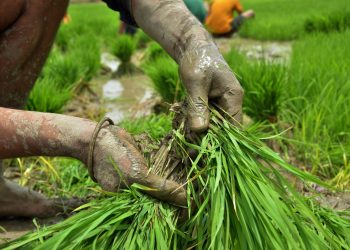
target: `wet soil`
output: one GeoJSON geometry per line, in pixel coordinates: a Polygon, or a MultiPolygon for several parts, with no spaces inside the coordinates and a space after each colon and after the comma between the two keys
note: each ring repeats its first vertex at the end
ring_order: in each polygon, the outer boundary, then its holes
{"type": "MultiPolygon", "coordinates": [[[[153,107],[159,102],[159,98],[152,88],[150,79],[139,70],[136,74],[117,77],[115,73],[120,65],[116,58],[104,52],[101,59],[104,68],[99,76],[95,77],[92,81],[88,83],[88,87],[83,88],[77,96],[69,102],[64,111],[65,114],[96,120],[100,120],[103,116],[108,116],[117,124],[126,118],[138,117],[149,114],[153,111],[153,107]]],[[[135,53],[133,60],[134,64],[137,66],[143,53],[135,53]]]]}

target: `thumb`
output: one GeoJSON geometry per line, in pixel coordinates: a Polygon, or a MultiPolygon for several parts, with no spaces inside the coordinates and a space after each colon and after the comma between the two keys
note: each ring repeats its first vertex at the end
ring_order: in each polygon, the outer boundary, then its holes
{"type": "Polygon", "coordinates": [[[142,191],[156,198],[170,203],[177,206],[183,206],[183,207],[187,206],[187,197],[186,190],[181,186],[177,183],[171,180],[168,180],[155,174],[149,173],[146,178],[141,179],[143,180],[136,181],[140,184],[150,188],[142,191]]]}
{"type": "Polygon", "coordinates": [[[199,97],[201,96],[196,97],[188,96],[187,101],[188,106],[187,111],[187,120],[190,127],[191,131],[198,133],[200,133],[208,129],[209,121],[208,99],[207,97],[199,97]]]}
{"type": "Polygon", "coordinates": [[[185,83],[188,95],[187,98],[187,121],[190,127],[191,131],[198,133],[205,131],[209,125],[209,110],[208,105],[209,79],[197,79],[195,80],[191,80],[189,85],[185,83]]]}

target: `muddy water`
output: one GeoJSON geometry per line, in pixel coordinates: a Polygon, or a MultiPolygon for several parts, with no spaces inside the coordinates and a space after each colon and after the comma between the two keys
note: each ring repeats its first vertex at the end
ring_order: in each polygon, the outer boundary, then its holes
{"type": "Polygon", "coordinates": [[[95,120],[99,120],[104,116],[108,116],[117,124],[126,118],[133,118],[143,116],[151,113],[154,105],[159,99],[153,90],[151,84],[151,80],[141,72],[138,72],[133,75],[128,75],[121,77],[116,77],[115,74],[120,64],[118,60],[113,56],[104,52],[101,58],[101,62],[104,68],[104,73],[94,78],[89,84],[89,88],[80,92],[78,96],[69,102],[64,111],[65,114],[70,115],[87,118],[95,120]]]}
{"type": "Polygon", "coordinates": [[[236,48],[240,52],[244,54],[249,58],[254,59],[261,59],[269,61],[267,62],[284,63],[288,63],[289,61],[292,50],[292,42],[287,42],[265,41],[260,41],[249,39],[241,38],[236,36],[232,38],[216,38],[215,41],[219,48],[222,53],[226,53],[229,52],[231,48],[236,48]]]}
{"type": "MultiPolygon", "coordinates": [[[[109,79],[103,83],[104,79],[100,79],[96,87],[99,88],[98,84],[101,84],[101,104],[105,112],[105,116],[109,117],[116,123],[121,122],[124,118],[137,117],[151,113],[152,109],[152,101],[155,94],[152,88],[150,79],[146,76],[140,73],[130,76],[126,76],[119,78],[109,79]]],[[[107,67],[112,71],[112,75],[118,69],[119,63],[113,56],[103,53],[101,60],[102,64],[107,67]]]]}

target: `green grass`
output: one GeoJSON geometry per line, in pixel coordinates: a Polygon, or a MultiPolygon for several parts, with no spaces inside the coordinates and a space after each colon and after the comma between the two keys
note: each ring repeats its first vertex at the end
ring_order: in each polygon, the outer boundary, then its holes
{"type": "Polygon", "coordinates": [[[65,55],[74,58],[74,61],[78,66],[81,72],[82,81],[86,82],[90,81],[98,72],[101,66],[100,62],[101,54],[101,50],[99,40],[95,38],[92,34],[85,34],[84,36],[76,37],[73,42],[69,49],[69,53],[65,55]]]}
{"type": "Polygon", "coordinates": [[[68,88],[73,86],[79,81],[82,76],[82,70],[79,64],[74,56],[70,54],[69,55],[65,55],[61,53],[57,50],[53,50],[50,55],[42,72],[41,78],[49,78],[53,80],[60,88],[68,88]]]}
{"type": "Polygon", "coordinates": [[[333,1],[323,0],[295,0],[291,1],[285,0],[243,0],[242,3],[245,9],[249,9],[252,8],[256,13],[256,17],[252,20],[245,22],[240,32],[240,36],[263,40],[289,40],[299,38],[304,36],[308,33],[305,30],[305,25],[311,21],[313,23],[319,23],[319,17],[321,16],[326,18],[335,19],[333,15],[339,15],[344,16],[344,13],[349,13],[350,9],[349,2],[346,0],[337,0],[333,1]]]}

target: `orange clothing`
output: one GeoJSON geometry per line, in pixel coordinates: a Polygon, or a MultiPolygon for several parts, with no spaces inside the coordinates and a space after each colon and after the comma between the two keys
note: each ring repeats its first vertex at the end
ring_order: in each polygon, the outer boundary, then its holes
{"type": "Polygon", "coordinates": [[[210,9],[205,23],[209,31],[214,34],[222,34],[230,32],[232,28],[233,14],[234,11],[237,11],[239,14],[243,12],[243,8],[239,1],[240,0],[213,0],[210,6],[210,9]]]}

